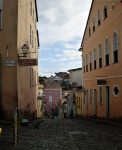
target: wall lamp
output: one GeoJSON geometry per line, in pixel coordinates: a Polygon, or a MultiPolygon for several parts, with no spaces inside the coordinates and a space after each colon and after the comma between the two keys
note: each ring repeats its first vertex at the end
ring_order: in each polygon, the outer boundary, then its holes
{"type": "Polygon", "coordinates": [[[83,49],[82,45],[79,49],[80,52],[81,50],[81,53],[83,49]]]}
{"type": "Polygon", "coordinates": [[[18,54],[18,59],[20,57],[28,57],[26,55],[28,51],[29,48],[28,47],[25,43],[21,48],[22,50],[24,52],[19,54],[23,54],[25,55],[21,56],[18,54]]]}

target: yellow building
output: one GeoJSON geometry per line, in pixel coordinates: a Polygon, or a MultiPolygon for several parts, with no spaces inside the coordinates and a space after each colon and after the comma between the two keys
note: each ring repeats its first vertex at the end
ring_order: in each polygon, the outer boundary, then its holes
{"type": "Polygon", "coordinates": [[[107,0],[105,1],[93,0],[91,6],[86,26],[82,41],[80,50],[82,51],[83,77],[83,111],[83,115],[103,117],[111,117],[109,118],[118,117],[122,117],[122,24],[120,23],[122,19],[122,0],[107,0]]]}
{"type": "Polygon", "coordinates": [[[78,116],[82,116],[82,91],[81,90],[77,90],[75,93],[76,97],[76,115],[78,116]]]}
{"type": "Polygon", "coordinates": [[[11,2],[6,0],[0,0],[0,117],[11,119],[13,118],[13,113],[16,107],[18,107],[20,111],[21,117],[23,117],[25,111],[29,112],[34,115],[32,116],[37,116],[37,106],[38,86],[38,51],[39,43],[38,32],[36,26],[38,19],[36,0],[35,1],[29,0],[23,1],[25,0],[12,0],[11,2]],[[27,50],[29,51],[22,51],[22,48],[26,48],[25,50],[29,49],[27,50]]]}

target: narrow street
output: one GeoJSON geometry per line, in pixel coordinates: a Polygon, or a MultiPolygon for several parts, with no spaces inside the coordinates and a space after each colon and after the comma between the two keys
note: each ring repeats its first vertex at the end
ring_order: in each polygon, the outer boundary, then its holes
{"type": "MultiPolygon", "coordinates": [[[[44,121],[39,127],[39,129],[33,129],[32,130],[30,126],[20,126],[20,131],[19,140],[14,149],[21,150],[36,150],[34,149],[41,150],[121,150],[122,148],[122,128],[117,126],[113,126],[105,124],[93,122],[81,119],[52,119],[48,118],[44,120],[44,121]]],[[[0,138],[0,150],[8,150],[13,149],[13,147],[11,143],[12,141],[12,127],[9,125],[3,125],[3,132],[0,138]]]]}

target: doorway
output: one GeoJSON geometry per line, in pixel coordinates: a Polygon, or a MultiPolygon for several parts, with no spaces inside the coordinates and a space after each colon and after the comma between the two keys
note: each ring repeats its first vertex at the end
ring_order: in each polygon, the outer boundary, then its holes
{"type": "Polygon", "coordinates": [[[106,117],[109,117],[110,115],[110,91],[108,90],[110,90],[108,85],[107,87],[106,85],[106,117]]]}
{"type": "Polygon", "coordinates": [[[88,115],[88,90],[86,90],[86,115],[88,115]]]}
{"type": "Polygon", "coordinates": [[[97,89],[94,89],[94,116],[97,117],[97,89]]]}

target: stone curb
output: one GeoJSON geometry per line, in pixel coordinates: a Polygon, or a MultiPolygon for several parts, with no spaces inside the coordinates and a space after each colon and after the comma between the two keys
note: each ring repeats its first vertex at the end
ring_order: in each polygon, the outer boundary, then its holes
{"type": "Polygon", "coordinates": [[[108,120],[106,120],[102,119],[104,120],[97,118],[83,117],[81,117],[81,119],[94,122],[99,123],[105,124],[108,125],[115,126],[122,127],[122,122],[121,121],[119,122],[115,120],[114,121],[108,120]]]}

